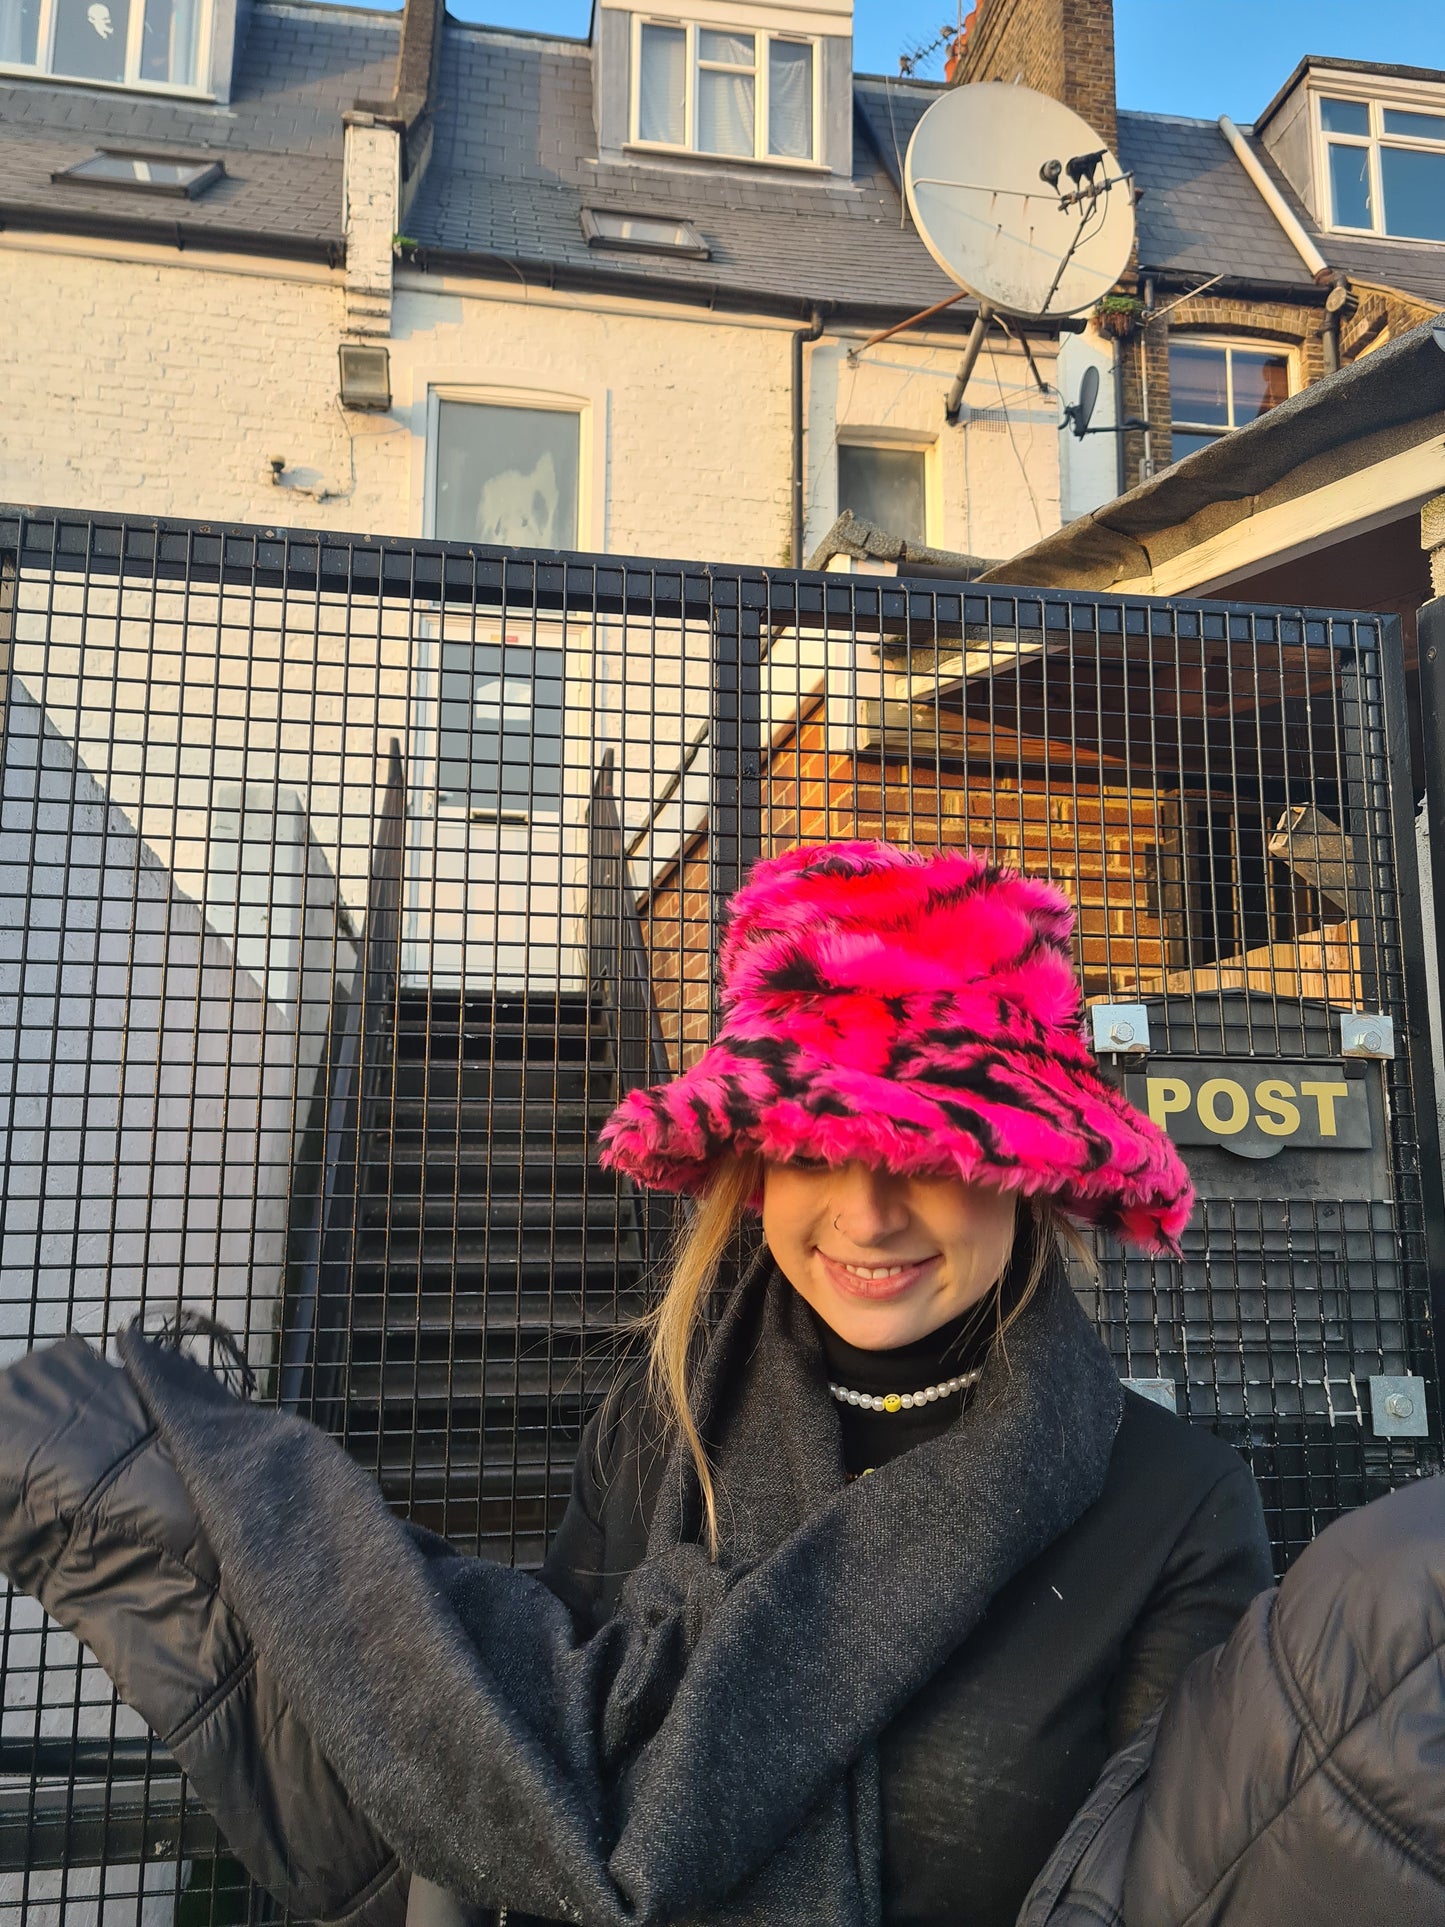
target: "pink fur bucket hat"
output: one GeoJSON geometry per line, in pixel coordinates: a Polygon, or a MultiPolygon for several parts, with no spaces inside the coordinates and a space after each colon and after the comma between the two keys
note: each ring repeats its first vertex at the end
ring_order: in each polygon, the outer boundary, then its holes
{"type": "Polygon", "coordinates": [[[1191,1182],[1169,1138],[1100,1077],[1084,1038],[1082,998],[1070,955],[1074,910],[1054,885],[1001,870],[970,850],[921,855],[881,843],[805,846],[759,862],[734,898],[721,954],[723,1020],[718,1036],[692,1068],[668,1083],[632,1092],[618,1105],[601,1132],[603,1162],[649,1185],[675,1191],[700,1192],[723,1157],[748,1149],[776,1162],[801,1157],[835,1163],[856,1159],[902,1173],[947,1174],[1053,1199],[1075,1219],[1104,1226],[1147,1250],[1176,1249],[1194,1199],[1191,1182]]]}

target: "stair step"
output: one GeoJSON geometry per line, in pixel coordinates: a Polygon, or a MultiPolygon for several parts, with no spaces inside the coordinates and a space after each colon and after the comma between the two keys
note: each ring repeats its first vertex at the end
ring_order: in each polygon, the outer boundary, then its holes
{"type": "Polygon", "coordinates": [[[410,1190],[399,1183],[390,1195],[367,1195],[359,1202],[359,1225],[366,1231],[391,1232],[394,1241],[420,1230],[490,1232],[493,1250],[498,1242],[530,1233],[530,1247],[541,1258],[552,1248],[559,1263],[573,1250],[580,1260],[584,1241],[593,1254],[624,1246],[637,1235],[631,1212],[620,1213],[614,1196],[574,1197],[565,1201],[569,1208],[548,1213],[543,1200],[535,1201],[534,1215],[519,1220],[522,1202],[514,1196],[494,1199],[482,1187],[435,1181],[429,1172],[426,1191],[410,1190]]]}
{"type": "Polygon", "coordinates": [[[430,1225],[490,1226],[495,1230],[581,1233],[584,1229],[596,1235],[633,1235],[636,1215],[631,1199],[618,1199],[609,1176],[599,1171],[595,1188],[573,1193],[522,1195],[488,1188],[485,1174],[478,1182],[458,1182],[457,1170],[426,1171],[417,1185],[411,1172],[394,1173],[391,1197],[367,1193],[360,1202],[364,1225],[416,1226],[422,1217],[430,1225]]]}
{"type": "MultiPolygon", "coordinates": [[[[391,1133],[398,1149],[420,1150],[453,1156],[457,1145],[477,1151],[513,1136],[584,1143],[593,1138],[614,1109],[614,1099],[600,1098],[584,1101],[558,1102],[502,1100],[495,1103],[457,1103],[434,1099],[379,1102],[372,1115],[372,1129],[379,1137],[391,1133]]],[[[373,1154],[384,1158],[384,1147],[373,1154]]]]}
{"type": "Polygon", "coordinates": [[[634,1282],[625,1282],[616,1290],[597,1290],[584,1294],[558,1286],[554,1291],[492,1287],[485,1291],[433,1285],[418,1292],[413,1281],[408,1287],[394,1277],[387,1291],[358,1291],[349,1303],[346,1329],[350,1332],[415,1331],[450,1333],[461,1331],[514,1332],[521,1335],[570,1333],[580,1338],[614,1331],[618,1325],[642,1316],[649,1299],[634,1282]]]}
{"type": "Polygon", "coordinates": [[[615,1100],[616,1071],[609,1065],[559,1064],[543,1060],[482,1063],[444,1061],[435,1056],[398,1063],[387,1090],[396,1100],[486,1104],[498,1099],[514,1101],[523,1097],[550,1102],[556,1101],[615,1100]]]}
{"type": "MultiPolygon", "coordinates": [[[[363,1272],[382,1262],[392,1269],[430,1262],[483,1265],[489,1270],[511,1270],[519,1265],[549,1274],[619,1265],[637,1265],[641,1253],[634,1233],[616,1224],[604,1232],[582,1228],[530,1233],[514,1227],[458,1224],[449,1209],[439,1222],[418,1223],[415,1202],[411,1206],[413,1222],[363,1228],[357,1241],[356,1288],[361,1289],[363,1272]]],[[[393,1199],[392,1210],[405,1210],[407,1201],[393,1199]]]]}
{"type": "MultiPolygon", "coordinates": [[[[487,1190],[495,1197],[581,1196],[585,1193],[612,1194],[617,1180],[603,1172],[596,1160],[595,1148],[584,1144],[541,1145],[514,1141],[483,1160],[433,1162],[438,1185],[444,1172],[452,1182],[460,1175],[466,1186],[487,1190]]],[[[414,1195],[428,1166],[426,1159],[396,1157],[394,1169],[414,1195]]],[[[370,1182],[370,1162],[362,1173],[364,1183],[370,1182]]]]}

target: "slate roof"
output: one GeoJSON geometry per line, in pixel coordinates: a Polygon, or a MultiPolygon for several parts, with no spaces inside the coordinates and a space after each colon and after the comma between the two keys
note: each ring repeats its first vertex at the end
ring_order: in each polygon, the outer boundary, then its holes
{"type": "Polygon", "coordinates": [[[1143,192],[1136,210],[1139,267],[1207,278],[1225,269],[1232,278],[1293,290],[1313,290],[1313,282],[1298,253],[1248,177],[1215,122],[1125,111],[1118,113],[1120,159],[1143,192]]]}
{"type": "Polygon", "coordinates": [[[526,37],[448,21],[442,52],[443,81],[432,161],[405,226],[426,252],[497,256],[528,269],[585,274],[596,283],[645,281],[736,299],[753,297],[802,311],[813,301],[905,314],[956,295],[958,288],[937,269],[905,217],[898,189],[870,137],[874,105],[895,96],[900,123],[910,127],[938,90],[882,81],[859,83],[870,113],[855,116],[853,180],[728,167],[706,160],[600,161],[593,125],[591,52],[582,42],[526,37]],[[699,230],[711,253],[706,261],[589,249],[580,225],[583,207],[684,218],[699,230]]]}
{"type": "Polygon", "coordinates": [[[0,81],[0,221],[22,215],[31,224],[131,223],[172,239],[177,230],[215,230],[266,237],[281,251],[289,245],[316,251],[342,241],[342,114],[361,97],[390,95],[398,46],[399,16],[328,6],[302,6],[254,0],[230,106],[31,80],[0,81]],[[227,177],[195,200],[79,183],[52,183],[51,173],[83,160],[105,145],[159,154],[202,155],[222,160],[227,177]]]}
{"type": "MultiPolygon", "coordinates": [[[[433,158],[405,226],[426,254],[470,260],[492,272],[652,289],[803,314],[810,303],[897,318],[957,293],[920,244],[902,206],[901,163],[916,123],[941,90],[935,83],[855,75],[852,180],[684,160],[600,160],[592,119],[590,50],[585,42],[446,21],[433,158]],[[589,249],[580,226],[583,207],[688,219],[710,247],[707,261],[589,249]]],[[[164,238],[236,237],[276,252],[337,253],[342,243],[342,115],[357,102],[391,94],[401,16],[307,0],[252,0],[228,107],[34,80],[0,80],[0,222],[87,229],[119,227],[164,238]],[[50,178],[105,145],[222,159],[227,177],[194,201],[50,178]]],[[[1138,208],[1140,265],[1179,278],[1218,274],[1296,295],[1312,290],[1311,278],[1212,121],[1121,111],[1119,150],[1145,192],[1138,208]]],[[[1322,235],[1276,170],[1276,178],[1332,266],[1445,303],[1445,246],[1322,235]]],[[[966,326],[970,304],[960,303],[950,321],[966,326]]]]}
{"type": "MultiPolygon", "coordinates": [[[[1227,144],[1215,121],[1121,111],[1118,115],[1120,158],[1134,172],[1144,192],[1137,210],[1140,266],[1175,274],[1209,276],[1225,269],[1231,278],[1303,292],[1314,286],[1302,260],[1227,144]]],[[[1329,265],[1357,279],[1388,285],[1445,304],[1445,244],[1365,239],[1323,230],[1310,214],[1261,141],[1253,139],[1253,149],[1329,265]]]]}

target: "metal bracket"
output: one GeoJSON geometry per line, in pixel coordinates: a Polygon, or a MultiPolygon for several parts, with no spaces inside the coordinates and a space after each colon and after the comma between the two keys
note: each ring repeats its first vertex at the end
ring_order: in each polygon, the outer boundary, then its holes
{"type": "Polygon", "coordinates": [[[1149,1012],[1143,1005],[1111,1004],[1096,1004],[1091,1009],[1093,1045],[1096,1054],[1121,1054],[1146,1053],[1150,1047],[1149,1012]]]}
{"type": "Polygon", "coordinates": [[[1398,1376],[1382,1375],[1369,1377],[1372,1428],[1377,1437],[1428,1437],[1428,1424],[1424,1378],[1417,1376],[1398,1376]]]}
{"type": "Polygon", "coordinates": [[[1178,1409],[1176,1384],[1174,1380],[1163,1378],[1130,1378],[1121,1379],[1123,1386],[1140,1396],[1176,1414],[1178,1409]]]}
{"type": "Polygon", "coordinates": [[[1341,1046],[1344,1057],[1371,1059],[1393,1059],[1395,1050],[1393,1017],[1381,1013],[1351,1012],[1341,1014],[1341,1046]]]}

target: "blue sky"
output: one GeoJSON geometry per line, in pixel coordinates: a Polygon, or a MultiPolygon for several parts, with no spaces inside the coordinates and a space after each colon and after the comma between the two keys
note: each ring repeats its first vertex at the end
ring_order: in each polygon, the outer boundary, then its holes
{"type": "MultiPolygon", "coordinates": [[[[1115,0],[1119,97],[1121,106],[1213,118],[1222,112],[1244,121],[1258,113],[1305,52],[1445,69],[1445,9],[1438,0],[1115,0]]],[[[895,73],[901,52],[933,38],[943,22],[954,17],[958,0],[855,0],[855,65],[864,70],[895,73]]],[[[448,0],[450,10],[459,17],[581,36],[587,31],[591,0],[448,0]]]]}

